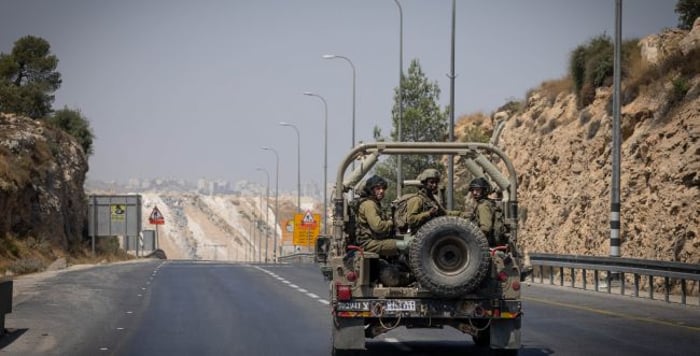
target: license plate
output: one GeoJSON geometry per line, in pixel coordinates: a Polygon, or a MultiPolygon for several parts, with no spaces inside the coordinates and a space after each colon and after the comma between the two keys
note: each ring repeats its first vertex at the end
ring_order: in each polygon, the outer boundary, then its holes
{"type": "Polygon", "coordinates": [[[387,302],[384,310],[397,312],[398,311],[416,311],[416,301],[412,300],[392,300],[387,302]]]}

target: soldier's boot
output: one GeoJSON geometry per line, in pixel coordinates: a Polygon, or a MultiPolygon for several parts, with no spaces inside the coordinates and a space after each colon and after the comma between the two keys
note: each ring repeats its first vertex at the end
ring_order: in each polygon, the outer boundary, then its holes
{"type": "Polygon", "coordinates": [[[403,240],[397,240],[396,244],[398,249],[401,254],[407,254],[410,244],[415,237],[414,235],[405,235],[403,240]]]}

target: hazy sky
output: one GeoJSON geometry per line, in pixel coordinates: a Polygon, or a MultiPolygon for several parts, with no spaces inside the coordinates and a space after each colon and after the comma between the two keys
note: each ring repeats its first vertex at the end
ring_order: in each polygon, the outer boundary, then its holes
{"type": "MultiPolygon", "coordinates": [[[[394,0],[112,0],[0,0],[0,52],[9,53],[15,40],[28,34],[48,39],[64,83],[56,93],[55,108],[79,109],[90,121],[96,137],[88,178],[124,181],[130,178],[168,177],[195,180],[199,178],[258,181],[264,184],[267,178],[256,167],[267,168],[274,186],[275,155],[259,148],[268,145],[280,152],[279,190],[294,190],[297,180],[297,137],[292,127],[279,126],[281,120],[298,126],[301,137],[301,182],[323,182],[323,101],[303,94],[307,90],[323,96],[328,103],[328,176],[331,183],[339,160],[351,146],[352,108],[352,67],[342,59],[321,59],[324,54],[346,55],[356,66],[356,141],[372,141],[372,129],[377,124],[386,136],[390,133],[393,92],[399,77],[399,12],[394,0]]],[[[511,98],[522,99],[526,91],[544,81],[565,75],[570,52],[577,46],[602,33],[614,34],[614,0],[533,0],[491,1],[461,0],[457,2],[456,26],[455,105],[457,116],[478,111],[491,112],[511,98]]],[[[400,0],[403,13],[403,70],[417,58],[429,80],[439,82],[441,107],[449,104],[450,41],[452,0],[400,0]]],[[[624,0],[623,5],[623,38],[642,37],[676,25],[675,0],[624,0]]]]}

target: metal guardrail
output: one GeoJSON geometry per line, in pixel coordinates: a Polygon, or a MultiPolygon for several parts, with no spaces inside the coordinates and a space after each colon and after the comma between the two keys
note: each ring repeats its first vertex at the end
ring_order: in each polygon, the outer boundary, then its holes
{"type": "Polygon", "coordinates": [[[298,253],[294,254],[278,257],[278,262],[289,263],[314,263],[315,255],[312,253],[298,253]]]}
{"type": "MultiPolygon", "coordinates": [[[[646,276],[648,283],[648,298],[654,300],[654,277],[663,278],[664,294],[664,301],[670,302],[672,280],[680,285],[680,304],[686,304],[688,295],[687,281],[694,281],[700,285],[700,265],[676,262],[658,261],[628,258],[608,257],[530,253],[529,257],[535,273],[539,272],[540,283],[544,283],[545,267],[548,267],[549,284],[554,284],[555,269],[558,269],[559,285],[564,287],[565,269],[569,270],[568,276],[571,282],[571,287],[576,288],[578,274],[575,271],[580,270],[582,288],[587,289],[587,281],[588,271],[593,271],[594,291],[600,291],[600,272],[605,272],[605,288],[607,293],[611,293],[612,284],[619,283],[620,295],[626,295],[626,274],[632,274],[633,296],[639,297],[641,276],[646,276]]],[[[532,282],[535,282],[536,273],[530,276],[532,282]]],[[[697,303],[700,305],[700,296],[697,303]]]]}

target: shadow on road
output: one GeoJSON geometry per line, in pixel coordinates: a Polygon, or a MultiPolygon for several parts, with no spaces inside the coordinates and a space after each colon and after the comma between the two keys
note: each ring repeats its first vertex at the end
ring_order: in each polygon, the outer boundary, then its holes
{"type": "MultiPolygon", "coordinates": [[[[484,356],[498,354],[490,351],[488,348],[479,347],[470,342],[456,341],[442,341],[438,342],[432,341],[404,341],[399,344],[390,343],[383,341],[368,341],[366,343],[367,350],[360,355],[367,356],[408,355],[415,356],[424,355],[461,356],[465,355],[484,356]]],[[[554,354],[551,350],[540,348],[523,346],[519,351],[518,355],[523,356],[544,356],[554,354]]]]}
{"type": "Polygon", "coordinates": [[[16,340],[27,331],[29,330],[25,328],[26,329],[6,329],[6,331],[0,338],[0,350],[1,350],[12,343],[16,340]]]}

